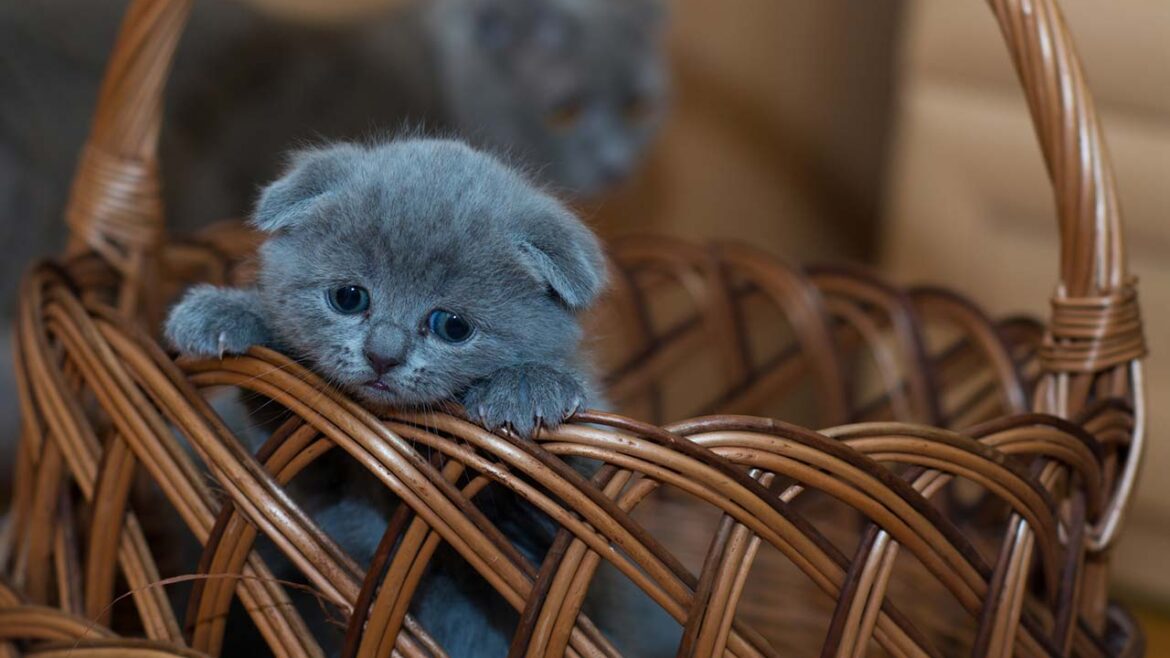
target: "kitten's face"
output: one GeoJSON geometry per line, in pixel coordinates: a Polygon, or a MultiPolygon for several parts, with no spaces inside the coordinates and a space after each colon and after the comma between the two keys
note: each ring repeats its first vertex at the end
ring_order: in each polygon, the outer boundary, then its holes
{"type": "Polygon", "coordinates": [[[506,365],[555,361],[574,351],[579,331],[571,312],[526,265],[516,226],[518,216],[554,225],[560,206],[493,161],[456,144],[432,143],[426,148],[402,147],[398,153],[380,159],[369,156],[313,201],[304,219],[275,233],[261,249],[260,289],[282,347],[334,383],[374,406],[419,406],[455,397],[471,383],[506,365]]]}
{"type": "Polygon", "coordinates": [[[463,9],[460,20],[441,12],[439,60],[449,108],[461,131],[489,146],[518,154],[560,187],[579,195],[592,195],[628,176],[660,125],[666,102],[666,76],[660,44],[660,13],[655,2],[643,0],[447,0],[463,9]]]}

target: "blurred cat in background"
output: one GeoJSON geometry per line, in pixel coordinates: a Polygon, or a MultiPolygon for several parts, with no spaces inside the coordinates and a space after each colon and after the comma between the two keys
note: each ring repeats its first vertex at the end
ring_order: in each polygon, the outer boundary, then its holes
{"type": "Polygon", "coordinates": [[[592,196],[628,176],[661,120],[665,103],[666,81],[660,45],[661,7],[653,0],[437,0],[428,16],[437,45],[439,83],[445,112],[453,126],[486,148],[514,152],[530,164],[543,167],[547,180],[568,193],[592,196]]]}
{"type": "Polygon", "coordinates": [[[461,138],[522,164],[560,192],[579,197],[593,197],[628,176],[660,122],[665,103],[666,83],[660,44],[661,12],[656,0],[433,0],[410,6],[390,18],[370,25],[343,28],[284,25],[277,31],[260,24],[233,0],[214,0],[202,12],[197,2],[191,30],[215,36],[217,47],[209,53],[181,48],[177,58],[171,122],[165,129],[163,154],[172,212],[182,224],[215,210],[215,216],[245,215],[259,183],[279,173],[280,156],[292,142],[367,138],[408,127],[461,138]],[[207,208],[210,200],[222,200],[220,208],[207,208]]]}

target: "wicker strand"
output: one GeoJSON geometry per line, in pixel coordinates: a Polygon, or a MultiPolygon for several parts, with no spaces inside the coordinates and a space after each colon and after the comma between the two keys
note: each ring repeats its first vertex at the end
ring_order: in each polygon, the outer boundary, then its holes
{"type": "Polygon", "coordinates": [[[1143,357],[1146,353],[1142,323],[1134,281],[1132,280],[1113,294],[1093,297],[1057,297],[1052,300],[1053,313],[1049,333],[1041,346],[1040,357],[1046,371],[1088,373],[1105,370],[1143,357]]]}
{"type": "Polygon", "coordinates": [[[117,157],[92,146],[87,146],[82,153],[73,187],[73,193],[65,217],[75,239],[98,251],[115,264],[123,263],[124,255],[115,249],[147,250],[158,246],[162,236],[162,208],[157,170],[153,164],[134,158],[117,157]]]}

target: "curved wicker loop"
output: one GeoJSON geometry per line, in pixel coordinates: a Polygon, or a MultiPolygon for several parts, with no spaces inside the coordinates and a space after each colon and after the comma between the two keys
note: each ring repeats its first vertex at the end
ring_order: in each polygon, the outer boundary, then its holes
{"type": "MultiPolygon", "coordinates": [[[[1009,353],[1008,348],[995,324],[975,304],[945,289],[919,287],[911,290],[908,294],[920,314],[929,319],[937,318],[962,327],[962,333],[970,338],[973,349],[983,355],[982,360],[994,365],[996,384],[994,388],[1000,392],[1002,410],[1007,413],[1022,413],[1028,409],[1028,400],[1018,366],[1009,353]]],[[[954,418],[946,418],[946,424],[962,426],[969,423],[956,423],[954,418]]]]}
{"type": "MultiPolygon", "coordinates": [[[[837,424],[848,420],[848,398],[842,366],[832,343],[832,329],[825,314],[823,298],[804,273],[757,250],[740,245],[718,244],[704,247],[678,239],[629,237],[616,240],[610,250],[629,277],[644,273],[659,275],[665,283],[687,290],[692,307],[700,310],[701,317],[687,318],[673,325],[650,351],[635,354],[632,362],[640,366],[629,373],[620,367],[608,390],[614,401],[621,402],[661,376],[695,351],[696,344],[718,345],[719,351],[718,365],[724,373],[722,395],[707,404],[700,413],[719,411],[748,413],[803,374],[813,380],[820,400],[818,421],[824,424],[837,424]],[[780,310],[796,339],[792,351],[756,370],[737,306],[747,297],[760,298],[780,310]]],[[[659,286],[647,285],[642,294],[649,297],[659,286]]]]}
{"type": "MultiPolygon", "coordinates": [[[[42,407],[53,411],[43,414],[55,440],[41,444],[40,470],[53,469],[59,473],[62,453],[80,493],[92,502],[100,447],[72,392],[68,391],[58,365],[52,361],[48,339],[59,340],[105,408],[113,410],[112,418],[118,430],[197,539],[204,540],[211,525],[213,498],[189,456],[172,443],[158,443],[151,437],[170,436],[164,420],[154,410],[112,349],[119,340],[124,346],[135,341],[137,330],[121,333],[128,325],[111,311],[82,308],[59,272],[43,269],[26,282],[19,332],[29,374],[21,379],[37,387],[32,393],[42,407]],[[107,317],[96,325],[91,310],[107,317]]],[[[137,528],[133,513],[126,510],[126,529],[121,538],[120,565],[135,591],[134,597],[149,636],[181,642],[174,614],[161,588],[154,586],[160,579],[144,540],[133,531],[137,528]]],[[[273,578],[255,555],[249,557],[248,579],[241,584],[241,597],[247,607],[265,612],[254,617],[257,625],[276,647],[291,639],[282,655],[301,656],[313,640],[297,617],[288,614],[290,606],[261,585],[273,578]]],[[[24,590],[47,599],[46,589],[43,560],[28,559],[24,571],[30,579],[24,590]]],[[[30,527],[27,538],[18,546],[17,554],[46,555],[52,551],[37,546],[42,530],[54,525],[43,521],[30,527]]],[[[35,510],[39,492],[54,492],[60,488],[61,475],[44,476],[40,471],[32,505],[35,510]]],[[[28,525],[36,518],[36,512],[20,514],[28,525]]],[[[63,588],[77,583],[67,580],[60,583],[63,588]]],[[[43,518],[54,518],[50,510],[43,518]]]]}
{"type": "MultiPolygon", "coordinates": [[[[811,280],[825,296],[833,314],[840,316],[868,337],[864,343],[879,349],[883,346],[880,336],[880,326],[889,326],[892,330],[892,353],[882,359],[875,350],[874,358],[878,361],[881,376],[904,379],[886,386],[892,397],[896,395],[902,397],[903,412],[894,412],[895,417],[914,420],[933,425],[944,425],[937,395],[937,386],[928,363],[925,344],[920,328],[922,324],[911,299],[907,294],[881,281],[875,276],[858,268],[837,266],[812,266],[805,268],[811,280]],[[834,303],[837,298],[845,300],[846,304],[834,303]]],[[[865,409],[853,420],[859,420],[897,404],[896,400],[883,401],[880,409],[865,409]]]]}
{"type": "Polygon", "coordinates": [[[1145,387],[1141,362],[1134,362],[1129,365],[1129,378],[1125,383],[1132,392],[1134,422],[1129,434],[1130,438],[1125,466],[1116,485],[1106,512],[1098,522],[1091,525],[1086,534],[1087,547],[1092,551],[1098,553],[1108,550],[1116,541],[1136,487],[1138,472],[1144,458],[1146,435],[1145,387]]]}

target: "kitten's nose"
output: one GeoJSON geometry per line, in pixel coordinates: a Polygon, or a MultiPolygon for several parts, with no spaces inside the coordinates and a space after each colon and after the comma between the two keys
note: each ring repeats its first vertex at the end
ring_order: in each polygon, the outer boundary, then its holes
{"type": "Polygon", "coordinates": [[[634,163],[631,155],[626,149],[618,147],[611,147],[600,150],[598,162],[598,175],[604,185],[612,185],[622,181],[630,174],[634,163]]]}
{"type": "Polygon", "coordinates": [[[619,163],[610,163],[606,162],[600,168],[600,172],[599,176],[603,185],[608,186],[614,185],[621,182],[626,178],[630,171],[629,167],[619,163]]]}
{"type": "Polygon", "coordinates": [[[402,363],[399,357],[382,354],[369,350],[365,350],[365,356],[377,375],[382,376],[402,363]]]}

